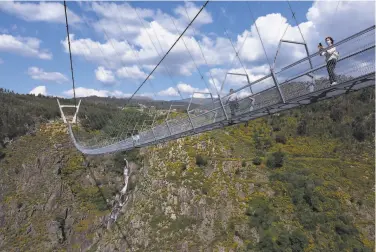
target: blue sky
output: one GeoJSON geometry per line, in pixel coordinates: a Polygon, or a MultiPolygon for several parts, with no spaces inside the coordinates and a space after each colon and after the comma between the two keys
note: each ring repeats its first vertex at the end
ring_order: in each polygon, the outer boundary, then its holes
{"type": "MultiPolygon", "coordinates": [[[[75,78],[78,96],[92,95],[125,97],[134,92],[146,76],[168,49],[188,23],[185,10],[192,19],[204,2],[94,2],[67,2],[72,46],[75,78]]],[[[210,2],[184,38],[187,48],[181,40],[154,75],[138,93],[157,99],[179,99],[178,89],[184,98],[189,97],[194,91],[215,92],[215,86],[219,88],[227,71],[242,71],[239,61],[229,64],[235,53],[224,31],[225,28],[235,46],[239,48],[245,42],[239,57],[252,81],[269,73],[268,66],[249,10],[246,2],[210,2]],[[201,54],[201,49],[204,53],[208,65],[201,54]],[[204,81],[200,78],[199,70],[204,76],[204,81]]],[[[62,2],[0,2],[0,87],[13,90],[20,93],[39,93],[57,96],[71,97],[72,84],[67,50],[64,11],[62,2]]],[[[290,2],[311,51],[330,33],[335,38],[343,38],[374,24],[374,2],[314,2],[290,2]],[[350,17],[361,17],[360,21],[355,22],[350,17]]],[[[302,40],[286,1],[276,2],[248,2],[266,47],[269,58],[273,58],[279,40],[287,26],[286,40],[302,40]]],[[[280,65],[286,64],[303,57],[304,53],[300,48],[287,46],[281,54],[280,65]]],[[[245,80],[241,78],[233,78],[226,81],[223,92],[227,92],[229,88],[242,86],[245,80]]]]}

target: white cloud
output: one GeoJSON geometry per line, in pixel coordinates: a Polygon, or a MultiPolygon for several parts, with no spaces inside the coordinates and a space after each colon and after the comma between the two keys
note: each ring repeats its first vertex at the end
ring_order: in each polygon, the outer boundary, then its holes
{"type": "Polygon", "coordinates": [[[46,96],[47,95],[47,91],[46,86],[38,86],[36,87],[29,92],[29,94],[34,94],[36,96],[39,94],[46,96]]]}
{"type": "Polygon", "coordinates": [[[195,92],[197,92],[208,93],[209,91],[207,88],[203,89],[197,88],[185,83],[180,83],[175,87],[170,87],[166,89],[159,92],[158,93],[159,96],[179,96],[178,90],[183,94],[193,94],[194,92],[194,97],[198,98],[205,97],[207,96],[204,94],[196,93],[195,92]]]}
{"type": "Polygon", "coordinates": [[[115,78],[111,70],[106,70],[104,67],[100,66],[95,70],[95,74],[97,79],[98,80],[104,83],[111,83],[115,82],[115,78]]]}
{"type": "MultiPolygon", "coordinates": [[[[99,90],[82,87],[79,87],[75,89],[76,98],[77,97],[85,97],[92,96],[105,97],[114,96],[120,98],[129,97],[132,95],[131,94],[120,92],[122,91],[117,90],[113,91],[103,90],[99,90]]],[[[69,96],[73,96],[73,89],[69,89],[71,90],[64,91],[63,94],[69,96]]]]}
{"type": "MultiPolygon", "coordinates": [[[[178,6],[175,10],[174,8],[174,13],[186,20],[187,24],[188,22],[188,18],[189,16],[189,20],[192,20],[196,14],[197,14],[201,7],[202,6],[196,6],[194,3],[190,2],[185,2],[185,6],[178,6]],[[187,16],[188,13],[188,17],[187,16]]],[[[196,19],[194,23],[196,27],[197,26],[204,24],[208,24],[213,22],[213,20],[210,13],[205,9],[204,9],[196,19]]]]}
{"type": "Polygon", "coordinates": [[[66,76],[59,72],[46,72],[42,69],[37,67],[29,67],[28,70],[28,75],[33,79],[37,80],[50,81],[60,83],[69,81],[68,80],[68,78],[66,76]]]}
{"type": "MultiPolygon", "coordinates": [[[[62,4],[58,3],[48,2],[49,3],[44,2],[36,3],[23,3],[17,2],[5,1],[0,4],[0,10],[5,12],[16,16],[27,21],[42,21],[60,23],[65,23],[65,17],[64,8],[62,4]]],[[[69,19],[69,23],[71,24],[80,22],[80,18],[74,13],[68,9],[67,14],[69,19]]]]}
{"type": "Polygon", "coordinates": [[[158,93],[159,96],[179,96],[178,92],[177,91],[174,87],[170,87],[166,89],[159,92],[158,93]]]}
{"type": "Polygon", "coordinates": [[[123,67],[117,70],[117,76],[120,78],[139,79],[145,79],[147,76],[148,75],[144,72],[140,70],[138,66],[134,65],[135,66],[127,67],[123,67]]]}
{"type": "MultiPolygon", "coordinates": [[[[140,25],[140,21],[134,10],[129,4],[101,3],[93,3],[92,8],[102,18],[97,22],[93,22],[94,29],[103,34],[103,27],[106,27],[106,33],[111,39],[109,40],[105,35],[105,42],[94,41],[89,38],[83,38],[75,39],[75,35],[71,34],[72,54],[82,56],[89,60],[106,66],[111,69],[118,69],[126,65],[129,67],[136,64],[141,64],[141,67],[154,66],[161,57],[158,53],[166,52],[186,26],[188,22],[183,5],[179,7],[175,10],[176,18],[165,13],[148,9],[136,9],[142,20],[140,25]],[[123,39],[127,39],[132,44],[131,46],[123,39]],[[177,25],[177,31],[176,28],[172,21],[177,25]],[[134,54],[138,54],[138,59],[134,54]],[[150,17],[154,19],[149,21],[150,17]]],[[[184,44],[180,41],[164,62],[171,72],[187,76],[191,75],[195,69],[194,65],[184,44]]],[[[228,60],[229,45],[225,43],[228,39],[218,39],[218,41],[211,41],[208,37],[204,37],[205,43],[201,44],[209,64],[217,64],[228,60]],[[219,51],[223,52],[224,57],[216,53],[219,51]]],[[[200,51],[197,38],[192,37],[192,28],[188,34],[184,39],[186,44],[198,65],[205,64],[200,51]]],[[[212,22],[211,14],[204,10],[200,15],[201,18],[197,24],[206,24],[212,22]]],[[[196,14],[199,8],[192,3],[185,3],[189,14],[193,19],[193,13],[196,14]]],[[[67,53],[68,51],[66,39],[60,43],[64,46],[67,53]]]]}
{"type": "MultiPolygon", "coordinates": [[[[83,56],[87,60],[103,65],[106,65],[107,68],[119,68],[125,64],[135,64],[136,60],[132,51],[132,50],[126,42],[113,39],[104,43],[98,42],[93,40],[89,38],[85,39],[75,39],[75,34],[70,34],[71,46],[71,50],[73,55],[83,56]]],[[[148,52],[144,52],[140,55],[140,59],[146,61],[152,57],[148,52]],[[144,55],[149,58],[144,59],[142,58],[144,55]]],[[[67,36],[64,41],[61,41],[61,45],[62,44],[66,53],[69,53],[67,38],[67,36]]],[[[157,56],[155,53],[154,57],[157,56]]]]}
{"type": "MultiPolygon", "coordinates": [[[[315,30],[320,36],[322,42],[326,36],[331,36],[335,39],[343,38],[351,35],[360,30],[365,29],[375,24],[375,1],[340,1],[338,4],[338,1],[316,1],[308,11],[306,15],[308,20],[314,24],[315,30]],[[334,12],[336,11],[334,16],[334,12]]],[[[313,45],[316,46],[317,42],[313,45]]]]}
{"type": "Polygon", "coordinates": [[[40,49],[40,46],[41,42],[39,39],[30,37],[15,37],[11,35],[5,34],[0,34],[0,51],[10,52],[22,55],[24,56],[35,57],[42,59],[52,59],[52,54],[46,50],[44,50],[40,49]]]}
{"type": "Polygon", "coordinates": [[[154,10],[148,9],[137,9],[137,13],[135,12],[133,7],[128,3],[98,3],[94,2],[91,8],[100,18],[99,22],[94,22],[93,26],[95,30],[103,35],[103,29],[105,28],[107,35],[118,39],[126,37],[131,37],[137,34],[140,30],[142,26],[139,22],[137,14],[139,15],[141,19],[154,17],[155,13],[154,10]]]}
{"type": "Polygon", "coordinates": [[[177,85],[178,91],[179,89],[181,93],[191,94],[195,92],[203,92],[207,93],[210,91],[207,88],[203,89],[196,88],[191,86],[191,85],[184,83],[180,83],[177,85]]]}

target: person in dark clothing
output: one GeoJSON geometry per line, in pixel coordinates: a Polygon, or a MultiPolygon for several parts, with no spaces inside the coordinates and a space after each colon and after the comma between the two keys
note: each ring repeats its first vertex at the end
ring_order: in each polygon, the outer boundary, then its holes
{"type": "MultiPolygon", "coordinates": [[[[330,49],[326,49],[322,46],[321,42],[318,47],[320,55],[327,57],[325,58],[327,65],[327,69],[329,77],[329,80],[332,86],[337,84],[337,77],[334,71],[337,61],[339,57],[339,53],[337,52],[335,47],[331,47],[330,49]]],[[[334,41],[332,37],[328,37],[325,39],[327,46],[328,47],[329,47],[333,45],[334,41]]]]}

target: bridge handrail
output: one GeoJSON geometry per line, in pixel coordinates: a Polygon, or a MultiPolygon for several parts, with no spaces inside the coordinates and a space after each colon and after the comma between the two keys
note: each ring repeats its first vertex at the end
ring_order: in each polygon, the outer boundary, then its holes
{"type": "MultiPolygon", "coordinates": [[[[314,68],[297,75],[279,84],[281,86],[291,81],[318,70],[325,67],[326,65],[327,64],[322,64],[319,66],[314,68]]],[[[371,49],[375,48],[375,45],[373,45],[368,47],[361,50],[356,51],[355,53],[351,53],[345,56],[340,58],[338,61],[339,62],[358,54],[371,49]]],[[[220,106],[205,112],[201,114],[196,115],[193,117],[190,119],[194,119],[203,115],[210,113],[214,112],[213,111],[221,109],[222,107],[220,107],[220,106]]],[[[243,100],[252,96],[255,96],[265,92],[274,88],[276,87],[274,86],[269,88],[268,88],[259,92],[258,93],[247,96],[239,100],[243,100]]],[[[272,75],[268,76],[262,77],[262,78],[254,82],[255,83],[259,82],[266,79],[272,75]]],[[[236,93],[243,89],[236,91],[233,92],[236,93]]],[[[229,106],[225,104],[224,104],[224,106],[229,106]]],[[[181,125],[183,124],[179,124],[177,125],[181,125]]],[[[253,84],[252,82],[251,85],[253,84]]]]}
{"type": "MultiPolygon", "coordinates": [[[[155,138],[153,129],[141,132],[140,134],[144,133],[145,139],[140,141],[136,146],[146,146],[150,142],[158,142],[162,139],[170,139],[182,134],[183,133],[195,131],[195,129],[205,127],[211,123],[208,121],[196,121],[199,127],[195,128],[193,124],[187,128],[182,126],[189,124],[188,119],[192,121],[193,120],[199,119],[208,114],[230,106],[227,104],[222,104],[214,108],[199,114],[188,117],[183,119],[179,118],[170,119],[163,122],[164,123],[171,123],[175,129],[180,127],[184,130],[175,130],[175,133],[171,132],[167,132],[167,137],[165,137],[164,128],[161,128],[159,132],[159,139],[155,138]],[[151,140],[151,133],[153,133],[154,138],[151,140]],[[161,133],[163,134],[161,138],[161,133]]],[[[88,153],[98,153],[110,150],[113,151],[122,148],[130,149],[134,146],[132,139],[128,138],[115,143],[104,146],[98,148],[97,145],[88,146],[84,146],[78,143],[73,133],[71,125],[69,123],[69,132],[76,148],[82,151],[84,150],[88,153]]],[[[278,86],[283,86],[288,83],[303,76],[321,69],[325,67],[327,63],[323,63],[313,68],[298,74],[288,79],[283,80],[278,86]]],[[[368,32],[375,30],[375,25],[370,27],[348,37],[336,43],[332,46],[327,48],[334,47],[345,43],[368,32]]],[[[372,45],[366,44],[368,46],[356,51],[351,51],[347,54],[341,57],[338,62],[343,61],[356,55],[375,48],[374,42],[372,45]]],[[[308,56],[283,68],[279,71],[273,74],[279,74],[290,68],[291,68],[320,54],[316,52],[308,56]]],[[[241,91],[265,80],[273,77],[271,73],[255,81],[235,90],[235,94],[241,91]]],[[[239,99],[239,101],[260,95],[272,89],[277,89],[273,82],[273,86],[266,88],[255,93],[251,93],[239,99]]],[[[230,94],[228,94],[222,97],[219,95],[215,100],[215,104],[224,99],[228,98],[230,94]]],[[[222,114],[216,123],[224,121],[222,114]]],[[[267,103],[274,100],[267,99],[267,103]]],[[[352,49],[358,49],[360,47],[352,49]]],[[[112,139],[116,141],[116,138],[112,139]]]]}
{"type": "MultiPolygon", "coordinates": [[[[375,29],[375,25],[361,31],[346,38],[341,40],[338,42],[329,47],[325,48],[327,49],[331,49],[329,48],[335,47],[344,43],[357,37],[375,29]]],[[[304,58],[289,65],[282,68],[280,68],[282,69],[274,74],[278,74],[285,70],[290,68],[307,60],[319,55],[319,52],[316,52],[304,58]]]]}
{"type": "MultiPolygon", "coordinates": [[[[375,29],[375,25],[361,31],[346,38],[340,41],[329,47],[327,48],[331,48],[337,46],[355,38],[366,33],[375,29]]],[[[316,52],[306,57],[283,68],[279,71],[274,73],[276,74],[275,75],[279,74],[284,71],[298,64],[308,60],[314,57],[319,55],[319,52],[316,52]]],[[[238,89],[234,90],[234,93],[236,93],[257,83],[270,77],[272,77],[272,75],[271,73],[257,80],[238,89]]],[[[229,97],[230,94],[224,95],[226,96],[221,97],[221,99],[225,99],[225,98],[229,97]]]]}

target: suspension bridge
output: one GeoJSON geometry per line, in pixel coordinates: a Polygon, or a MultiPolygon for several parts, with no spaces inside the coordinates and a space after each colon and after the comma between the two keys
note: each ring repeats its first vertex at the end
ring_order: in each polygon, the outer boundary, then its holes
{"type": "MultiPolygon", "coordinates": [[[[95,133],[91,134],[84,131],[83,121],[88,118],[85,111],[79,111],[84,105],[85,101],[80,100],[78,105],[74,105],[75,110],[72,122],[68,122],[70,136],[76,148],[84,154],[95,155],[127,150],[154,145],[180,138],[244,122],[327,99],[342,95],[375,85],[375,26],[356,32],[352,35],[335,42],[335,44],[327,48],[335,47],[340,54],[336,67],[337,83],[333,86],[329,81],[326,62],[318,52],[310,53],[306,42],[297,22],[293,11],[289,5],[302,38],[302,42],[288,40],[281,38],[273,63],[269,62],[263,42],[256,24],[257,32],[269,64],[269,74],[259,79],[250,81],[248,74],[227,72],[222,83],[221,89],[213,92],[193,92],[190,99],[180,103],[165,101],[169,108],[162,117],[157,109],[149,110],[146,118],[137,113],[123,121],[118,122],[110,134],[95,133]],[[282,44],[297,44],[305,49],[306,56],[300,60],[277,69],[276,64],[282,44]],[[225,82],[232,74],[244,78],[246,84],[234,91],[238,98],[238,107],[233,114],[228,102],[229,94],[221,94],[225,82]],[[181,110],[177,117],[172,118],[173,111],[180,106],[181,110]],[[206,98],[199,104],[195,102],[195,95],[206,98]]],[[[127,113],[125,108],[136,98],[144,84],[151,81],[152,74],[158,68],[175,45],[180,40],[184,43],[184,34],[206,6],[208,2],[206,2],[194,18],[190,19],[190,23],[167,52],[160,56],[160,60],[135,92],[129,98],[126,105],[117,111],[117,115],[127,113]]],[[[240,57],[241,47],[237,49],[233,46],[235,57],[242,63],[240,57]]],[[[71,107],[73,105],[61,105],[58,100],[63,119],[67,121],[62,109],[64,106],[71,107]]],[[[72,57],[70,52],[73,87],[74,91],[74,83],[72,57]]],[[[68,19],[66,17],[68,42],[70,50],[68,19]]],[[[198,72],[203,80],[201,70],[196,66],[198,72]]],[[[114,123],[112,119],[105,120],[109,124],[114,123]]],[[[163,66],[169,75],[169,70],[163,66]]]]}

